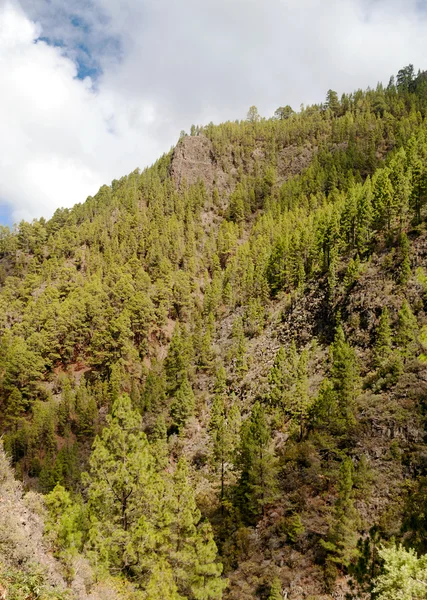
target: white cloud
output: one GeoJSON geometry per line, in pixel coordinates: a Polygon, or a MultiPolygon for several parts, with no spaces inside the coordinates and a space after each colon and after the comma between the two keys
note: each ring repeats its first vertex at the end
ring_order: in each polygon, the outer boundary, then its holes
{"type": "Polygon", "coordinates": [[[89,78],[82,80],[76,78],[76,65],[61,54],[61,50],[40,41],[35,42],[39,35],[39,27],[30,22],[18,6],[7,3],[0,7],[0,71],[2,75],[0,101],[0,198],[12,206],[14,220],[27,219],[44,215],[49,217],[58,206],[71,206],[96,192],[100,185],[124,174],[140,165],[151,161],[152,157],[160,151],[161,146],[150,138],[150,125],[153,121],[153,107],[141,103],[136,107],[109,91],[95,91],[89,78]]]}
{"type": "Polygon", "coordinates": [[[0,101],[0,198],[10,203],[15,219],[51,214],[59,206],[70,206],[96,191],[100,185],[153,161],[175,141],[179,131],[195,123],[243,118],[249,105],[256,104],[262,114],[269,116],[277,106],[290,103],[293,107],[322,101],[329,87],[341,92],[375,85],[408,63],[423,68],[427,22],[416,0],[187,0],[76,0],[71,3],[64,0],[22,0],[21,6],[8,0],[0,0],[0,68],[2,75],[0,101]],[[95,82],[77,79],[76,62],[80,60],[102,68],[102,74],[95,82]],[[61,49],[37,40],[40,34],[63,45],[61,49]]]}

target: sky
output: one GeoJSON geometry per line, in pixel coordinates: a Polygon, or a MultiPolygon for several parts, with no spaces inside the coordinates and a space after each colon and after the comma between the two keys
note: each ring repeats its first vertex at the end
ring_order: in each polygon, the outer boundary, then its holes
{"type": "Polygon", "coordinates": [[[245,118],[249,106],[256,105],[261,115],[269,118],[277,107],[289,104],[294,108],[323,101],[329,88],[341,93],[386,82],[401,68],[411,63],[417,68],[427,69],[427,0],[71,0],[0,0],[0,225],[49,216],[59,207],[70,207],[95,194],[99,187],[138,168],[147,167],[177,142],[181,130],[189,131],[191,125],[245,118]]]}

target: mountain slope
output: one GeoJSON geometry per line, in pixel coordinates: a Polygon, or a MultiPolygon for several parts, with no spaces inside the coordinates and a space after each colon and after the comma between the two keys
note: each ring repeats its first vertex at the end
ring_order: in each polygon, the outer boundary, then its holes
{"type": "Polygon", "coordinates": [[[69,517],[68,535],[54,528],[50,535],[64,570],[70,553],[91,562],[98,578],[115,577],[113,587],[123,585],[123,597],[157,598],[162,570],[170,598],[268,598],[274,582],[291,598],[368,597],[381,565],[377,548],[393,536],[424,552],[426,527],[420,507],[425,504],[426,293],[427,289],[425,211],[427,196],[426,78],[407,67],[388,86],[338,97],[330,89],[325,105],[308,107],[297,113],[280,108],[274,119],[261,119],[252,108],[246,121],[195,128],[151,168],[122,178],[74,208],[58,210],[50,221],[21,222],[15,232],[0,231],[0,410],[5,446],[24,485],[45,493],[50,522],[69,517]],[[187,527],[185,536],[177,528],[183,518],[187,527]],[[124,453],[113,444],[123,436],[124,453]]]}

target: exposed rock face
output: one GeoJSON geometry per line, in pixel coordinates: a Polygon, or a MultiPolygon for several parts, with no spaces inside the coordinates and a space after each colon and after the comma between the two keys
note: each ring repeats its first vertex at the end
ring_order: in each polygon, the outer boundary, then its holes
{"type": "MultiPolygon", "coordinates": [[[[43,581],[43,587],[52,593],[49,598],[57,597],[55,593],[62,594],[67,590],[70,600],[119,600],[124,597],[106,582],[97,582],[91,566],[86,558],[79,554],[68,557],[68,568],[73,574],[72,581],[67,584],[63,577],[64,565],[53,557],[51,543],[44,535],[44,517],[46,513],[42,496],[33,492],[24,493],[20,482],[16,481],[0,440],[0,600],[6,600],[10,598],[8,578],[3,577],[7,570],[12,569],[23,574],[37,571],[41,573],[43,581]]],[[[25,598],[36,598],[32,594],[25,598]]]]}
{"type": "Polygon", "coordinates": [[[220,192],[227,186],[227,176],[222,167],[217,164],[214,157],[212,143],[208,138],[202,135],[196,136],[187,136],[181,139],[174,150],[171,162],[170,173],[177,186],[180,186],[184,181],[189,185],[196,183],[201,179],[210,192],[216,186],[220,192]]]}
{"type": "Polygon", "coordinates": [[[284,147],[279,154],[277,168],[278,178],[280,182],[300,173],[309,166],[312,160],[313,156],[318,152],[318,147],[289,145],[291,146],[284,147]]]}
{"type": "MultiPolygon", "coordinates": [[[[199,179],[203,181],[208,191],[212,191],[215,186],[221,194],[227,194],[231,192],[235,184],[238,171],[233,156],[233,151],[223,153],[220,164],[216,160],[212,143],[209,139],[203,135],[185,136],[179,141],[173,152],[170,169],[170,173],[178,188],[185,181],[188,185],[195,184],[199,179]]],[[[317,147],[306,146],[302,148],[294,145],[282,149],[278,157],[277,171],[279,184],[288,178],[298,174],[308,167],[314,155],[317,151],[317,147]]],[[[263,148],[258,145],[252,153],[248,163],[244,163],[246,173],[252,173],[255,162],[264,160],[265,156],[263,148]]]]}
{"type": "Polygon", "coordinates": [[[25,570],[29,564],[34,563],[42,567],[46,574],[46,581],[53,587],[60,589],[65,589],[65,583],[59,571],[59,566],[47,548],[43,536],[44,522],[40,513],[42,506],[41,498],[32,491],[24,497],[22,487],[19,482],[15,481],[9,462],[0,443],[0,564],[25,570]],[[38,506],[39,512],[33,509],[38,506]]]}

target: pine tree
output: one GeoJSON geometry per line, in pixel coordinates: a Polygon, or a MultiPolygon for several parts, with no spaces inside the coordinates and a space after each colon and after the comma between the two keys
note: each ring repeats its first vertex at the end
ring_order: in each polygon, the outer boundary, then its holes
{"type": "Polygon", "coordinates": [[[344,332],[341,325],[337,329],[334,341],[331,347],[331,356],[332,360],[331,375],[331,379],[333,390],[336,396],[341,419],[342,418],[347,426],[354,425],[355,421],[354,412],[356,398],[359,392],[360,386],[360,379],[356,356],[354,351],[346,341],[344,332]]]}
{"type": "Polygon", "coordinates": [[[381,314],[377,331],[374,352],[374,360],[376,368],[381,368],[389,362],[392,352],[392,333],[389,316],[389,311],[387,307],[384,307],[381,314]]]}
{"type": "Polygon", "coordinates": [[[378,171],[374,180],[372,192],[373,194],[372,203],[374,211],[376,227],[380,229],[385,226],[388,232],[390,231],[397,211],[397,203],[392,184],[389,177],[390,171],[386,167],[378,171]]]}
{"type": "Polygon", "coordinates": [[[247,352],[243,326],[243,321],[241,317],[236,317],[233,322],[232,331],[232,337],[233,343],[231,349],[231,356],[237,373],[241,374],[246,371],[248,368],[246,356],[246,352],[247,352]]]}
{"type": "MultiPolygon", "coordinates": [[[[114,403],[118,398],[120,394],[123,378],[122,366],[118,363],[116,363],[111,366],[110,373],[109,381],[110,393],[112,403],[114,403]]],[[[82,396],[86,396],[86,389],[81,387],[82,396]]],[[[85,404],[86,399],[82,400],[82,404],[85,404]]]]}
{"type": "Polygon", "coordinates": [[[349,249],[351,250],[354,248],[356,241],[357,208],[357,188],[352,188],[345,198],[341,218],[341,226],[342,234],[349,249]]]}
{"type": "Polygon", "coordinates": [[[382,547],[379,552],[380,557],[384,562],[383,573],[376,578],[375,582],[374,593],[378,600],[418,600],[426,597],[427,587],[427,556],[422,554],[419,558],[413,549],[406,550],[401,544],[398,548],[394,545],[388,548],[382,547]]]}
{"type": "Polygon", "coordinates": [[[333,565],[338,565],[346,569],[357,556],[358,552],[357,544],[358,536],[359,515],[354,505],[353,482],[353,475],[354,471],[353,464],[350,458],[346,456],[341,465],[339,475],[339,481],[338,498],[335,505],[331,523],[329,529],[326,540],[322,541],[322,545],[328,551],[327,566],[329,569],[329,575],[332,575],[334,571],[333,565]]]}
{"type": "Polygon", "coordinates": [[[242,185],[238,184],[233,192],[230,197],[229,204],[229,219],[236,223],[241,224],[244,220],[246,215],[245,206],[245,191],[242,185]]]}
{"type": "Polygon", "coordinates": [[[380,378],[378,382],[380,389],[389,386],[395,382],[403,370],[402,356],[398,347],[393,351],[392,344],[392,330],[390,324],[388,307],[384,307],[378,325],[375,345],[373,355],[374,361],[374,365],[380,378]]]}
{"type": "Polygon", "coordinates": [[[211,412],[210,427],[212,442],[212,452],[214,464],[219,468],[220,474],[220,501],[223,502],[224,497],[226,464],[229,456],[229,446],[228,431],[226,415],[225,401],[223,395],[217,394],[214,399],[211,412]]]}
{"type": "Polygon", "coordinates": [[[285,350],[283,346],[281,346],[276,354],[273,365],[268,374],[268,381],[270,390],[269,393],[269,400],[273,406],[281,406],[283,403],[283,398],[286,384],[285,381],[287,369],[287,359],[285,350]]]}
{"type": "Polygon", "coordinates": [[[84,508],[78,502],[73,502],[69,492],[61,485],[57,484],[53,490],[45,496],[45,503],[48,510],[45,526],[45,531],[54,544],[57,551],[61,554],[74,551],[81,551],[84,538],[84,532],[87,525],[84,508]]]}
{"type": "Polygon", "coordinates": [[[61,399],[60,403],[58,407],[58,428],[60,434],[64,435],[66,431],[70,428],[72,416],[75,409],[75,396],[71,387],[70,381],[67,377],[63,382],[61,395],[61,399]]]}
{"type": "MultiPolygon", "coordinates": [[[[211,327],[207,326],[202,336],[201,342],[199,363],[201,367],[207,370],[211,367],[214,357],[212,345],[212,338],[211,327]]],[[[210,313],[210,317],[214,318],[213,313],[210,313]]]]}
{"type": "Polygon", "coordinates": [[[418,326],[417,321],[407,300],[406,299],[398,313],[398,326],[396,339],[401,353],[404,359],[406,360],[413,356],[417,348],[417,338],[419,329],[418,326]]]}
{"type": "Polygon", "coordinates": [[[140,572],[146,570],[153,543],[153,529],[145,513],[155,502],[158,489],[158,480],[154,471],[154,463],[145,434],[141,430],[141,418],[132,408],[130,399],[126,394],[119,397],[113,405],[111,414],[107,418],[107,425],[103,430],[101,436],[96,438],[90,460],[90,471],[85,478],[87,486],[89,515],[91,523],[89,534],[91,548],[96,551],[101,559],[112,572],[140,572]]]}
{"type": "Polygon", "coordinates": [[[217,550],[209,524],[200,524],[200,512],[196,504],[193,490],[188,477],[188,465],[184,458],[180,458],[173,477],[173,494],[171,508],[170,534],[168,554],[174,577],[179,592],[186,597],[196,600],[220,600],[226,581],[221,579],[222,566],[217,562],[217,550]]]}
{"type": "Polygon", "coordinates": [[[246,309],[244,317],[245,333],[250,337],[256,336],[260,334],[264,327],[265,312],[263,306],[261,302],[258,298],[250,298],[249,303],[246,309]]]}
{"type": "Polygon", "coordinates": [[[168,443],[166,422],[163,414],[160,414],[156,420],[151,438],[151,443],[152,453],[158,469],[162,470],[168,465],[168,443]]]}
{"type": "Polygon", "coordinates": [[[87,387],[83,379],[76,391],[75,400],[75,407],[77,419],[78,431],[78,436],[93,436],[95,433],[97,425],[98,411],[96,400],[87,387]]]}
{"type": "Polygon", "coordinates": [[[407,168],[407,155],[404,148],[400,148],[393,158],[390,163],[390,178],[394,191],[397,216],[399,220],[399,228],[401,232],[407,225],[409,209],[409,201],[412,191],[412,175],[411,170],[407,168]]]}
{"type": "Polygon", "coordinates": [[[17,388],[13,388],[12,391],[7,399],[6,414],[6,419],[11,423],[15,422],[25,409],[27,405],[27,403],[24,399],[21,392],[17,388]]]}
{"type": "Polygon", "coordinates": [[[338,279],[337,278],[337,253],[335,249],[330,252],[330,256],[327,275],[328,290],[329,300],[333,299],[338,279]]]}
{"type": "Polygon", "coordinates": [[[282,346],[277,353],[273,365],[268,375],[269,390],[269,398],[273,406],[277,406],[290,421],[291,430],[296,430],[300,439],[302,438],[307,419],[311,401],[309,394],[308,383],[308,364],[309,354],[306,348],[299,355],[293,340],[286,352],[282,346]]]}
{"type": "Polygon", "coordinates": [[[409,242],[407,237],[405,233],[401,233],[399,237],[399,244],[400,264],[398,270],[398,282],[403,286],[405,286],[412,274],[409,256],[409,242]]]}
{"type": "Polygon", "coordinates": [[[161,560],[157,561],[153,569],[146,589],[146,600],[184,600],[184,597],[179,594],[174,579],[171,567],[164,558],[161,560]]]}
{"type": "MultiPolygon", "coordinates": [[[[192,544],[196,530],[196,526],[200,520],[200,512],[196,504],[193,491],[188,478],[188,465],[185,459],[181,457],[178,462],[173,478],[173,489],[174,493],[173,504],[173,508],[174,518],[171,524],[171,544],[176,553],[185,552],[192,544]]],[[[183,558],[178,558],[179,562],[183,558]]]]}
{"type": "Polygon", "coordinates": [[[223,365],[224,364],[220,364],[216,371],[214,390],[215,394],[220,395],[224,395],[227,390],[227,376],[226,371],[223,365]]]}
{"type": "Polygon", "coordinates": [[[339,101],[337,92],[334,91],[330,89],[327,93],[326,100],[326,105],[334,116],[338,116],[339,115],[340,107],[340,103],[339,101]]]}
{"type": "Polygon", "coordinates": [[[368,177],[360,188],[357,198],[357,225],[355,237],[357,249],[360,255],[363,255],[368,249],[372,233],[371,229],[373,216],[372,199],[372,186],[370,177],[368,177]]]}
{"type": "Polygon", "coordinates": [[[278,577],[275,577],[273,580],[268,598],[268,600],[283,600],[282,587],[281,583],[278,577]]]}
{"type": "Polygon", "coordinates": [[[421,211],[425,204],[427,196],[427,174],[425,170],[424,163],[417,157],[412,164],[413,184],[411,198],[411,205],[415,213],[416,223],[421,224],[421,211]]]}
{"type": "Polygon", "coordinates": [[[351,258],[348,265],[344,279],[344,285],[346,289],[350,289],[354,284],[357,280],[358,275],[360,266],[360,261],[358,255],[355,259],[351,258]]]}
{"type": "Polygon", "coordinates": [[[190,417],[194,414],[195,404],[195,397],[190,383],[186,377],[184,377],[180,386],[175,393],[171,404],[170,413],[174,425],[179,431],[183,428],[190,417]]]}
{"type": "Polygon", "coordinates": [[[168,388],[172,393],[179,388],[187,377],[193,354],[191,340],[185,327],[178,323],[175,328],[165,362],[165,369],[168,388]]]}
{"type": "Polygon", "coordinates": [[[293,391],[290,409],[292,419],[294,426],[298,429],[298,434],[300,441],[303,437],[305,428],[309,413],[311,402],[309,391],[308,364],[308,360],[309,356],[308,352],[305,348],[298,358],[298,365],[297,367],[295,389],[293,391]]]}
{"type": "Polygon", "coordinates": [[[191,582],[191,588],[193,596],[195,600],[220,600],[224,589],[226,588],[228,583],[226,579],[221,578],[222,570],[222,566],[217,559],[217,547],[214,540],[212,529],[209,523],[205,522],[198,528],[195,546],[195,552],[197,558],[191,582]]]}
{"type": "Polygon", "coordinates": [[[217,379],[217,383],[215,387],[218,391],[214,398],[211,411],[211,416],[209,426],[212,443],[212,457],[215,467],[219,470],[220,482],[220,497],[221,507],[224,500],[225,492],[225,485],[228,466],[232,461],[239,441],[240,425],[240,411],[234,402],[227,411],[225,394],[220,392],[223,389],[222,382],[217,379]]]}
{"type": "Polygon", "coordinates": [[[274,117],[279,120],[285,120],[291,117],[294,113],[294,112],[290,105],[285,105],[287,106],[277,108],[274,113],[274,117]]]}
{"type": "Polygon", "coordinates": [[[166,402],[166,376],[165,371],[159,363],[153,361],[152,369],[148,372],[140,400],[140,409],[142,412],[149,411],[157,412],[163,408],[166,402]]]}
{"type": "Polygon", "coordinates": [[[258,110],[256,106],[251,106],[248,111],[247,116],[247,120],[251,123],[256,123],[260,120],[260,116],[258,112],[258,110]]]}
{"type": "Polygon", "coordinates": [[[253,407],[251,415],[244,423],[242,427],[239,463],[241,470],[241,474],[237,489],[241,511],[245,519],[252,521],[264,514],[265,506],[275,498],[277,491],[277,464],[271,445],[271,434],[265,416],[264,409],[257,401],[253,407]]]}
{"type": "Polygon", "coordinates": [[[409,65],[399,70],[396,79],[397,85],[397,89],[402,92],[409,92],[413,91],[414,87],[415,74],[414,67],[411,63],[409,65]]]}
{"type": "Polygon", "coordinates": [[[270,389],[269,397],[273,406],[279,406],[285,411],[289,409],[290,401],[290,393],[297,380],[299,358],[294,339],[287,350],[283,347],[279,348],[272,367],[268,375],[268,381],[270,389]]]}

